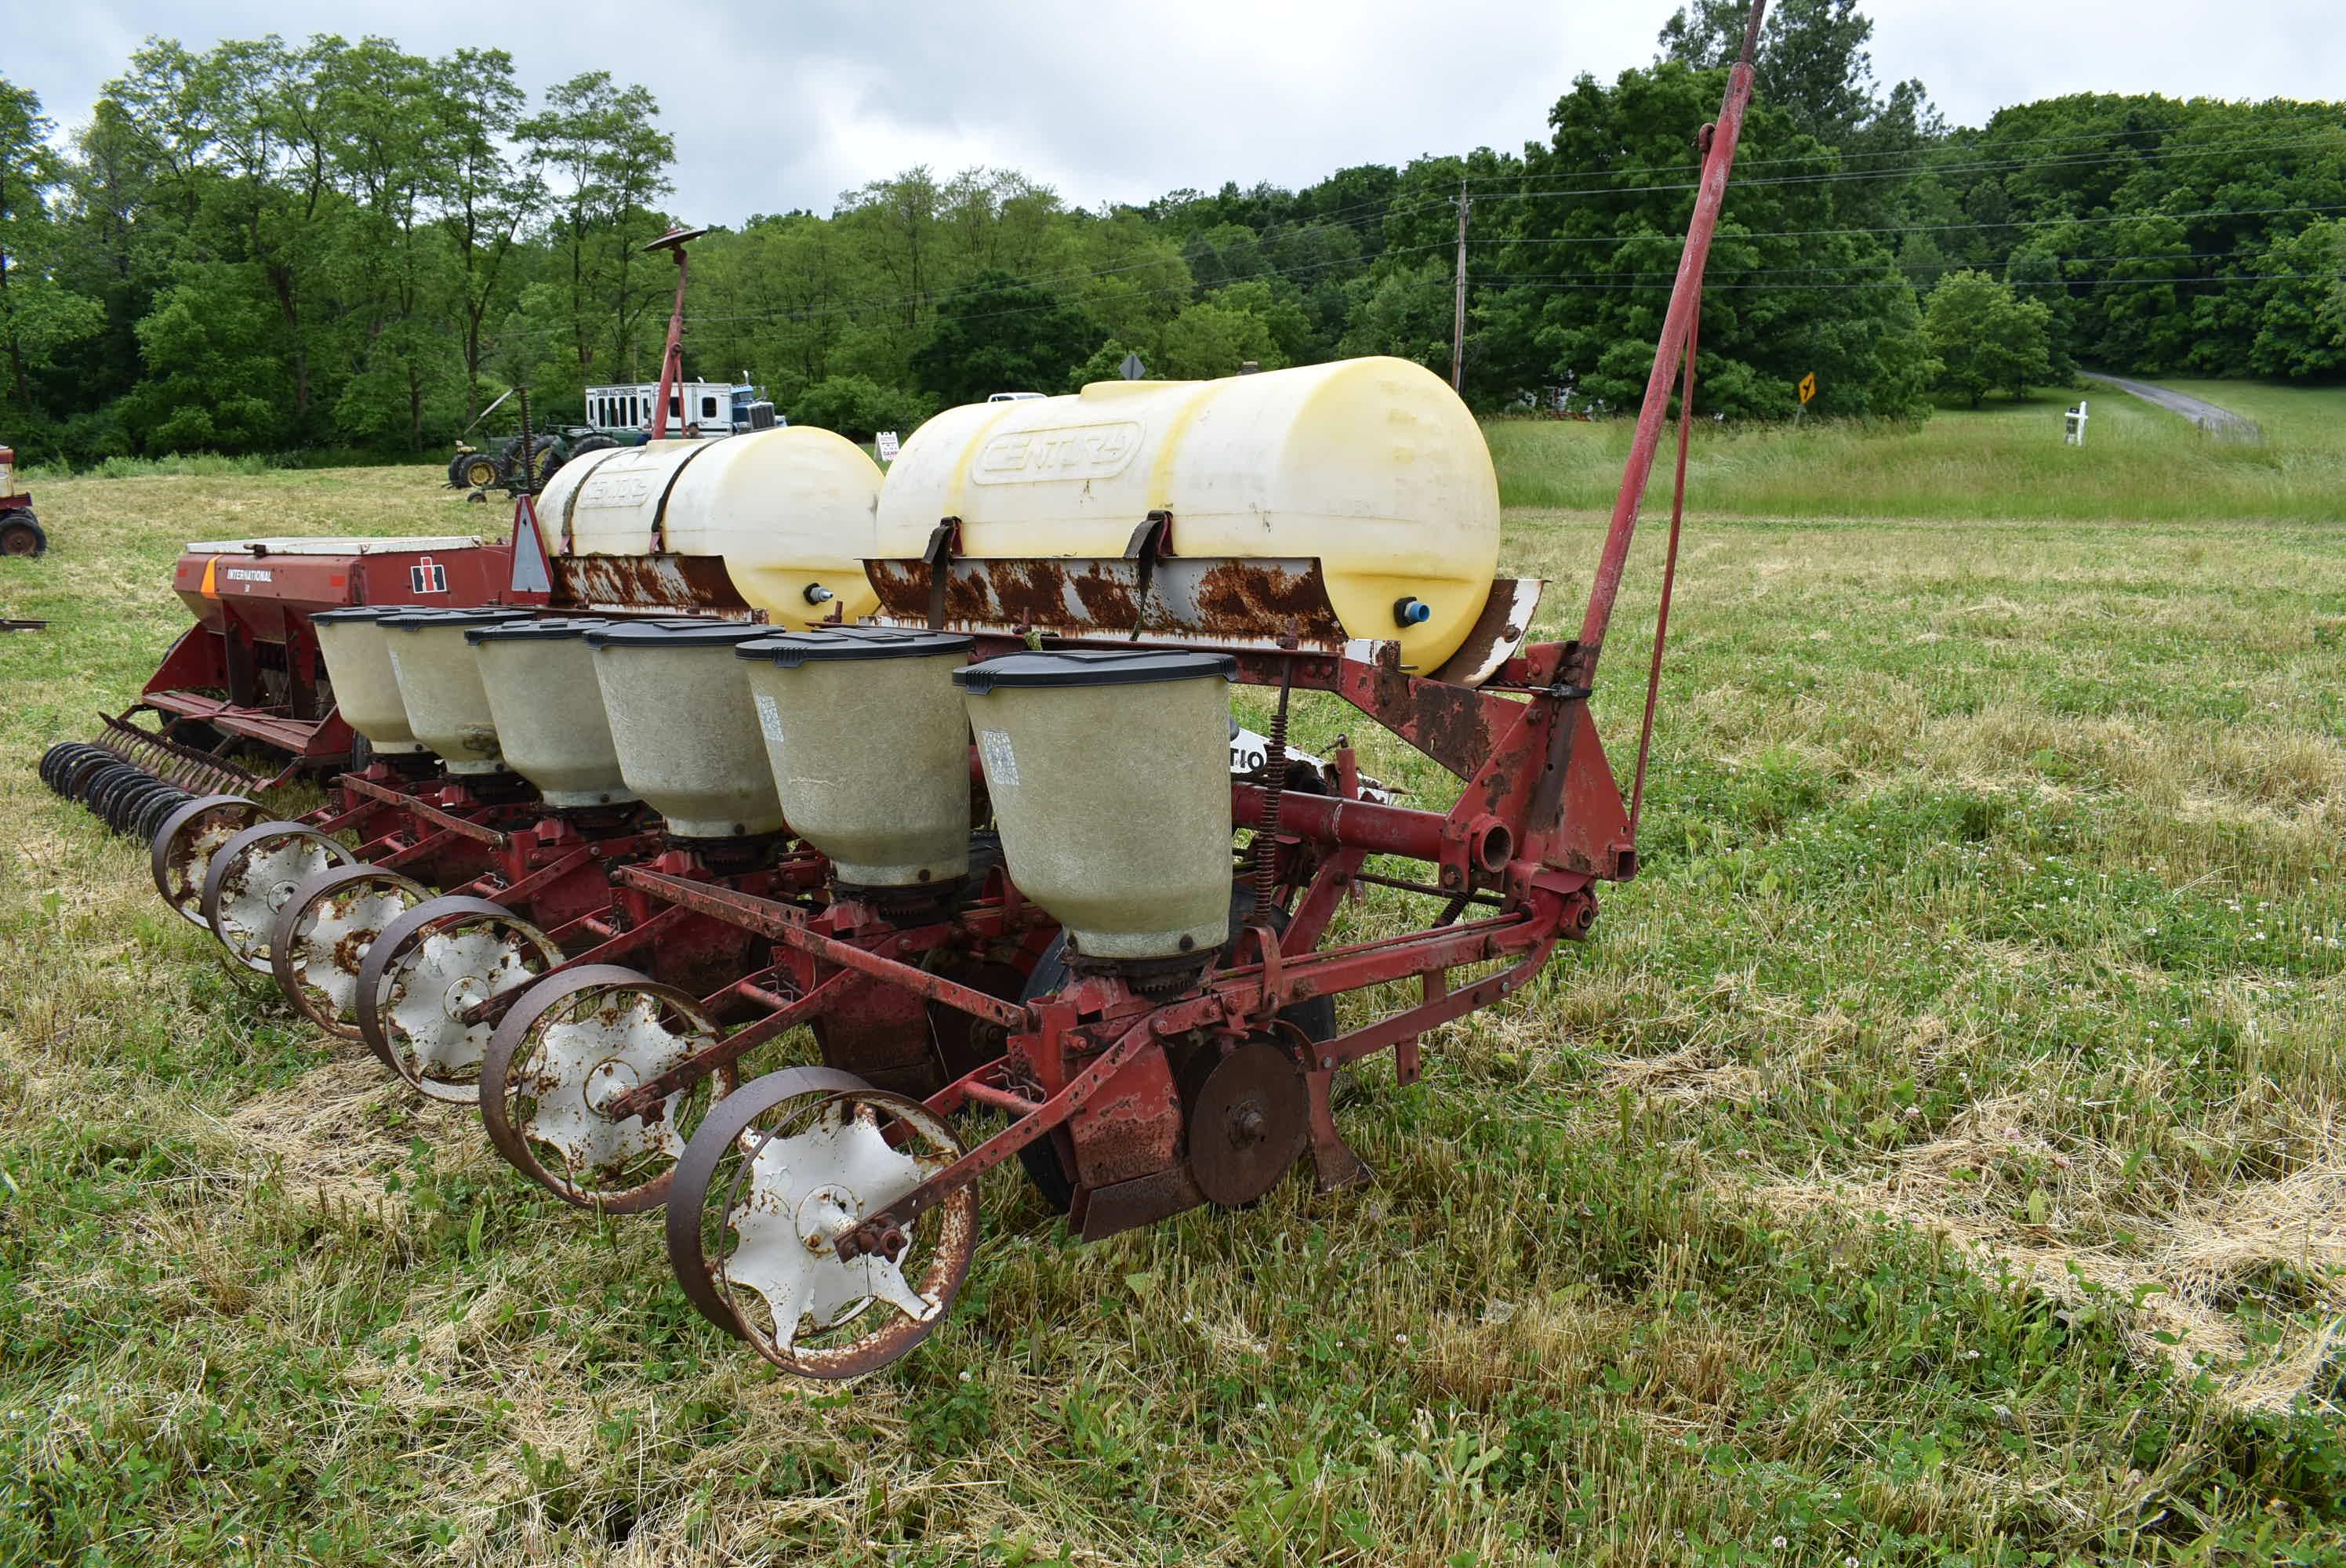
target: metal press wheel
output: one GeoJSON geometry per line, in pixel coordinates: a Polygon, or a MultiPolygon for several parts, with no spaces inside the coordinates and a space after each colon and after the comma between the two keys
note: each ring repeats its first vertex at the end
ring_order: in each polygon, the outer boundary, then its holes
{"type": "Polygon", "coordinates": [[[150,866],[157,889],[166,903],[189,921],[200,926],[207,924],[200,907],[203,885],[212,856],[228,841],[263,819],[263,809],[256,801],[236,795],[209,795],[192,799],[162,819],[150,836],[150,866]]]}
{"type": "Polygon", "coordinates": [[[693,1305],[713,1323],[749,1340],[760,1356],[793,1374],[835,1380],[867,1374],[908,1354],[943,1321],[968,1270],[977,1237],[978,1205],[974,1185],[964,1185],[923,1215],[890,1251],[841,1260],[833,1240],[951,1165],[964,1151],[952,1127],[916,1101],[878,1090],[837,1069],[797,1066],[760,1077],[717,1103],[688,1145],[668,1198],[665,1236],[672,1269],[693,1305]]]}
{"type": "Polygon", "coordinates": [[[374,939],[359,970],[354,1000],[360,1035],[393,1072],[425,1097],[457,1104],[475,1103],[479,1095],[479,1069],[493,1026],[484,1020],[467,1022],[464,1015],[479,1003],[525,986],[562,962],[560,951],[545,932],[496,903],[473,897],[442,897],[419,903],[393,921],[374,939]]]}
{"type": "Polygon", "coordinates": [[[219,847],[206,869],[200,907],[206,923],[236,963],[260,973],[270,973],[269,938],[276,915],[303,881],[332,865],[351,863],[352,852],[340,842],[311,828],[285,821],[266,821],[242,830],[219,847]]]}
{"type": "Polygon", "coordinates": [[[372,864],[333,866],[304,881],[278,912],[269,940],[270,970],[291,1006],[322,1030],[343,1038],[359,1038],[356,1003],[359,974],[372,943],[397,916],[432,898],[432,891],[408,876],[372,864]]]}
{"type": "Polygon", "coordinates": [[[595,964],[548,976],[522,994],[494,1032],[482,1061],[480,1106],[491,1142],[512,1165],[569,1204],[617,1213],[640,1212],[663,1202],[689,1134],[738,1080],[731,1066],[667,1095],[657,1117],[615,1115],[610,1102],[716,1044],[721,1032],[690,994],[622,966],[595,964]]]}

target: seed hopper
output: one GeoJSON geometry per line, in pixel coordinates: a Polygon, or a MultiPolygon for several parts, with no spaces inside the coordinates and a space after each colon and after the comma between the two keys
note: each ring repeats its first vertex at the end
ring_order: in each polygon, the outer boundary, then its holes
{"type": "MultiPolygon", "coordinates": [[[[1637,767],[1623,791],[1587,708],[1673,386],[1682,366],[1681,485],[1702,270],[1752,84],[1747,57],[1733,68],[1719,121],[1703,130],[1701,182],[1648,389],[1576,636],[1534,642],[1540,584],[1497,577],[1499,503],[1480,430],[1448,387],[1416,366],[1386,359],[1193,383],[1117,383],[1080,394],[946,411],[913,434],[859,523],[826,521],[745,443],[665,457],[656,444],[566,468],[541,509],[524,499],[514,581],[527,601],[572,614],[327,623],[351,627],[349,657],[371,637],[399,703],[354,698],[369,679],[323,643],[352,723],[375,742],[374,784],[308,825],[254,824],[216,841],[199,902],[240,876],[272,920],[273,963],[422,1092],[477,1102],[494,1145],[528,1176],[583,1207],[664,1211],[668,1259],[695,1308],[762,1356],[802,1375],[843,1378],[907,1354],[945,1318],[977,1244],[976,1181],[1014,1157],[1074,1233],[1096,1240],[1198,1206],[1239,1207],[1260,1197],[1307,1158],[1322,1190],[1368,1180],[1334,1117],[1339,1073],[1389,1051],[1404,1084],[1439,1026],[1504,1001],[1597,914],[1596,887],[1628,878],[1662,641],[1658,630],[1637,767]],[[1361,779],[1350,747],[1323,760],[1290,753],[1287,719],[1298,691],[1340,697],[1457,780],[1446,808],[1396,803],[1361,779]],[[1414,930],[1329,941],[1348,895],[1364,884],[1416,895],[1425,919],[1414,930]],[[1232,743],[1229,685],[1259,687],[1276,714],[1258,748],[1232,743]],[[717,578],[763,620],[660,616],[679,587],[702,610],[717,578]],[[680,510],[694,470],[740,463],[737,484],[680,510]],[[804,1027],[820,1060],[759,1072],[804,1027]],[[251,840],[300,850],[264,864],[251,840]]],[[[165,896],[183,900],[199,857],[185,856],[165,896]]]]}

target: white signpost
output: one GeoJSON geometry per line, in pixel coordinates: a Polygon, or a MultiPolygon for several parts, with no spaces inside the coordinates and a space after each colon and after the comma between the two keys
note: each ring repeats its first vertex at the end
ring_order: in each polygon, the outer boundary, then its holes
{"type": "Polygon", "coordinates": [[[883,431],[877,433],[875,445],[879,461],[884,463],[893,463],[900,450],[900,440],[898,433],[893,431],[883,431]]]}
{"type": "Polygon", "coordinates": [[[2085,443],[2086,423],[2088,419],[2086,400],[2082,400],[2076,407],[2065,411],[2065,444],[2082,447],[2085,443]]]}

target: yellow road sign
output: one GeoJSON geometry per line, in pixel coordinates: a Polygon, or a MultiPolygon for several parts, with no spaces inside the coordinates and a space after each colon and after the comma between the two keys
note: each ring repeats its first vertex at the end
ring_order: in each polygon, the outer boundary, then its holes
{"type": "Polygon", "coordinates": [[[1812,372],[1803,376],[1798,386],[1798,393],[1800,403],[1805,406],[1814,397],[1817,388],[1816,377],[1812,372]]]}

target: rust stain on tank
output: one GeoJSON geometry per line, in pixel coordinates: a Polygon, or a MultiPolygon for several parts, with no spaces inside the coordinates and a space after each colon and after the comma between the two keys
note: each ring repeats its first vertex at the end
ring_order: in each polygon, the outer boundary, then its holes
{"type": "MultiPolygon", "coordinates": [[[[1311,647],[1340,647],[1345,635],[1329,603],[1317,563],[1297,571],[1293,564],[1242,559],[1162,562],[1145,590],[1135,560],[1098,558],[959,559],[951,566],[943,600],[948,626],[1030,627],[1075,635],[1172,633],[1237,644],[1263,643],[1290,633],[1311,647]]],[[[925,620],[930,613],[930,566],[924,560],[874,561],[867,563],[867,574],[890,616],[925,620]]]]}
{"type": "Polygon", "coordinates": [[[1096,572],[1076,575],[1071,585],[1085,608],[1085,617],[1091,625],[1123,626],[1131,625],[1137,616],[1137,606],[1129,584],[1096,572]]]}
{"type": "Polygon", "coordinates": [[[1308,640],[1342,639],[1341,628],[1333,622],[1322,577],[1316,562],[1300,574],[1276,565],[1235,558],[1212,565],[1198,580],[1195,596],[1200,629],[1211,633],[1255,636],[1280,631],[1292,622],[1299,636],[1308,640]]]}
{"type": "Polygon", "coordinates": [[[720,558],[711,556],[572,555],[556,557],[553,564],[556,603],[581,606],[729,612],[748,610],[720,558]]]}

